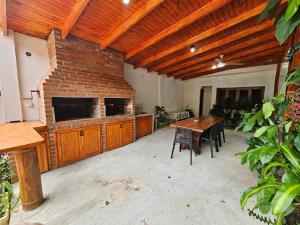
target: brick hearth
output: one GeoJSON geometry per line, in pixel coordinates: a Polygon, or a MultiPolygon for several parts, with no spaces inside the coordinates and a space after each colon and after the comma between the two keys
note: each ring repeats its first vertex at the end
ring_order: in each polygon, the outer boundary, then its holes
{"type": "MultiPolygon", "coordinates": [[[[40,83],[40,90],[41,94],[40,103],[40,119],[47,124],[49,131],[49,137],[51,153],[51,164],[52,168],[57,168],[55,141],[55,130],[62,128],[71,128],[88,125],[98,124],[102,124],[102,137],[103,149],[106,150],[105,135],[105,128],[104,123],[110,121],[115,121],[127,119],[133,119],[133,131],[135,131],[135,120],[134,90],[124,78],[124,57],[122,53],[110,49],[104,51],[100,50],[98,45],[81,39],[76,37],[71,36],[66,39],[62,39],[60,30],[53,29],[48,38],[48,49],[51,71],[40,83]],[[52,97],[86,97],[99,98],[100,106],[100,112],[98,118],[75,120],[60,122],[55,122],[52,107],[52,97]],[[121,116],[105,117],[104,99],[106,97],[131,98],[133,103],[130,115],[121,116]]],[[[134,132],[134,141],[135,139],[135,132],[134,132]]]]}

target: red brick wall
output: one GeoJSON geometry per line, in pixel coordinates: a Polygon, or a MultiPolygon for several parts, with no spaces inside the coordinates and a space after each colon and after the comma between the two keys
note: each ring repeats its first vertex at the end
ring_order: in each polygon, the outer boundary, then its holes
{"type": "Polygon", "coordinates": [[[50,143],[52,168],[56,168],[55,137],[55,130],[62,128],[70,128],[98,124],[102,124],[102,137],[103,149],[106,149],[105,140],[105,128],[104,123],[108,121],[115,121],[127,119],[133,119],[134,123],[133,129],[135,132],[135,121],[134,90],[124,78],[124,57],[122,53],[112,50],[101,51],[98,45],[81,39],[76,37],[71,36],[66,39],[62,39],[60,31],[54,29],[49,36],[48,41],[48,49],[51,71],[42,81],[40,85],[41,98],[40,99],[40,119],[48,125],[50,143]],[[88,97],[99,98],[100,102],[100,114],[98,118],[77,120],[56,123],[53,118],[52,107],[52,97],[88,97]],[[132,114],[124,116],[109,117],[105,117],[104,102],[104,97],[115,97],[128,98],[132,99],[132,114]]]}

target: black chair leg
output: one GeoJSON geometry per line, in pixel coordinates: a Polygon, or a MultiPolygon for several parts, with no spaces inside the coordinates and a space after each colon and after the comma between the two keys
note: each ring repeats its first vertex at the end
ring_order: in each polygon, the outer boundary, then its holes
{"type": "Polygon", "coordinates": [[[211,154],[211,158],[214,158],[213,153],[213,149],[212,142],[210,140],[210,144],[211,154]]]}
{"type": "Polygon", "coordinates": [[[193,151],[192,146],[190,146],[190,165],[192,165],[192,153],[193,151]]]}
{"type": "Polygon", "coordinates": [[[223,137],[223,141],[225,144],[225,134],[224,130],[222,130],[223,137]]]}
{"type": "Polygon", "coordinates": [[[219,152],[218,140],[215,140],[216,153],[217,152],[219,152]]]}
{"type": "Polygon", "coordinates": [[[173,157],[174,150],[175,148],[175,143],[176,145],[175,140],[177,138],[174,138],[173,146],[171,156],[171,160],[173,157]]]}
{"type": "Polygon", "coordinates": [[[181,152],[182,151],[181,146],[181,144],[179,144],[179,151],[181,152]]]}
{"type": "Polygon", "coordinates": [[[219,133],[218,136],[219,145],[221,148],[222,144],[221,133],[219,133]]]}

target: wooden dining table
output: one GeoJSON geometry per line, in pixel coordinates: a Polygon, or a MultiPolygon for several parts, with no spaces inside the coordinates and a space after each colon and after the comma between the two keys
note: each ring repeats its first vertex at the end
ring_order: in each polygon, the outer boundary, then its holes
{"type": "Polygon", "coordinates": [[[222,118],[217,117],[213,116],[199,116],[201,117],[196,117],[179,121],[174,123],[170,124],[170,127],[175,128],[180,128],[191,129],[193,132],[193,150],[194,150],[196,154],[201,154],[201,141],[200,139],[202,134],[216,124],[220,122],[222,122],[222,118]]]}

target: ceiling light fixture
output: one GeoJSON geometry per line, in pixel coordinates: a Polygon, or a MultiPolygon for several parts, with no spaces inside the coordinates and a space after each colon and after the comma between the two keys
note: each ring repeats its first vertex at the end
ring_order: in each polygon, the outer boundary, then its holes
{"type": "Polygon", "coordinates": [[[226,66],[226,63],[222,62],[218,62],[218,63],[213,65],[212,68],[213,69],[217,69],[222,68],[226,66]]]}
{"type": "Polygon", "coordinates": [[[130,0],[123,0],[123,3],[127,5],[130,3],[130,0]]]}
{"type": "Polygon", "coordinates": [[[190,52],[193,53],[196,51],[196,47],[197,46],[193,45],[191,46],[190,47],[190,52]]]}

